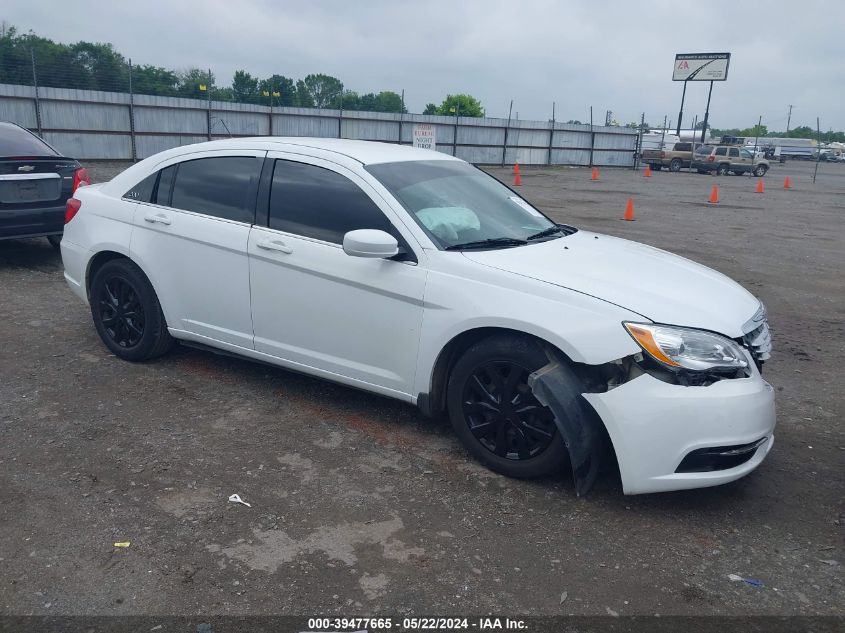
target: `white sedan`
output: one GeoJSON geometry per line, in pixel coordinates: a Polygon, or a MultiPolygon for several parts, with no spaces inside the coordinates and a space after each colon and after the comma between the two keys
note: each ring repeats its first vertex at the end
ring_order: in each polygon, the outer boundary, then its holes
{"type": "Polygon", "coordinates": [[[766,314],[761,302],[728,277],[683,258],[650,247],[556,223],[510,189],[473,166],[445,154],[403,146],[350,140],[264,137],[210,142],[172,149],[137,163],[109,182],[80,188],[68,203],[62,251],[67,283],[90,307],[96,329],[106,346],[118,357],[137,362],[164,354],[177,341],[226,351],[413,403],[430,415],[447,414],[468,451],[493,470],[514,477],[538,477],[571,464],[578,495],[589,490],[602,463],[617,461],[625,494],[633,494],[711,486],[738,479],[759,465],[772,447],[775,418],[773,390],[759,372],[771,349],[766,314]]]}

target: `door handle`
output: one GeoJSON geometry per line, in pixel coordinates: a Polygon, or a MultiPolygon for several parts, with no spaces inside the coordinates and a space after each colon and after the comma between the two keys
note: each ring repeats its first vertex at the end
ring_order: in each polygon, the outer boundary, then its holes
{"type": "Polygon", "coordinates": [[[171,221],[166,215],[162,214],[158,214],[154,215],[150,214],[145,216],[145,221],[151,223],[160,223],[166,225],[170,225],[171,221]]]}
{"type": "Polygon", "coordinates": [[[256,247],[266,250],[278,251],[287,254],[292,254],[293,249],[280,240],[261,240],[256,243],[256,247]]]}

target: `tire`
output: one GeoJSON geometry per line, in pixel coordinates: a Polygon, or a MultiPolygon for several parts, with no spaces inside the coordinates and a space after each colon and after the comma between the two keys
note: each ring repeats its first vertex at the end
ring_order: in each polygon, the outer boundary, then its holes
{"type": "Polygon", "coordinates": [[[754,168],[753,173],[753,175],[757,177],[761,177],[765,175],[768,169],[769,168],[765,165],[758,165],[754,168]]]}
{"type": "Polygon", "coordinates": [[[149,281],[140,268],[127,258],[109,260],[95,273],[90,286],[90,306],[96,330],[107,348],[119,358],[135,362],[147,360],[163,355],[173,347],[174,340],[170,335],[157,297],[149,281]]]}
{"type": "Polygon", "coordinates": [[[51,235],[46,237],[52,247],[57,251],[60,251],[60,245],[62,237],[61,235],[51,235]]]}
{"type": "Polygon", "coordinates": [[[682,162],[680,158],[675,158],[670,161],[669,167],[670,172],[679,172],[682,167],[682,162]]]}
{"type": "Polygon", "coordinates": [[[718,166],[717,171],[717,175],[724,176],[729,174],[729,164],[725,163],[723,163],[718,166]]]}
{"type": "Polygon", "coordinates": [[[536,400],[526,382],[529,374],[548,364],[549,360],[539,343],[527,337],[495,335],[475,343],[456,362],[450,374],[447,389],[447,407],[453,428],[466,449],[479,461],[498,473],[514,478],[533,478],[556,472],[568,460],[568,452],[551,411],[536,400]]]}

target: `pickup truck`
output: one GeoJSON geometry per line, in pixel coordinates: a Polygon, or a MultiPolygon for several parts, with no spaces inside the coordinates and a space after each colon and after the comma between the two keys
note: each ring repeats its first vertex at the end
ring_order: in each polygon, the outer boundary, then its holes
{"type": "Polygon", "coordinates": [[[660,150],[654,149],[647,149],[642,152],[642,161],[650,165],[652,169],[659,170],[666,166],[671,172],[677,172],[684,168],[689,168],[693,157],[693,143],[689,142],[677,142],[666,144],[665,148],[660,150]]]}

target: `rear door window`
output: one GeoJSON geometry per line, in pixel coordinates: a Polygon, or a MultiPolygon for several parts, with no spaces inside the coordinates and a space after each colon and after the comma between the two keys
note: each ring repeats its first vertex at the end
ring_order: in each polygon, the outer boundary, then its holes
{"type": "Polygon", "coordinates": [[[727,148],[722,147],[716,149],[715,154],[717,156],[727,156],[726,152],[727,148]]]}
{"type": "Polygon", "coordinates": [[[729,152],[729,156],[732,157],[739,157],[739,149],[737,148],[730,148],[729,152]]]}
{"type": "Polygon", "coordinates": [[[125,193],[123,197],[138,202],[151,202],[153,193],[158,176],[158,172],[155,172],[140,182],[125,193]]]}
{"type": "Polygon", "coordinates": [[[389,233],[401,241],[400,236],[374,201],[356,184],[341,174],[318,166],[284,160],[277,160],[274,167],[269,207],[269,228],[341,245],[346,232],[359,229],[379,229],[389,233]]]}
{"type": "Polygon", "coordinates": [[[206,158],[186,161],[178,164],[169,206],[227,220],[249,223],[253,223],[258,179],[264,159],[254,157],[227,156],[206,158]]]}

